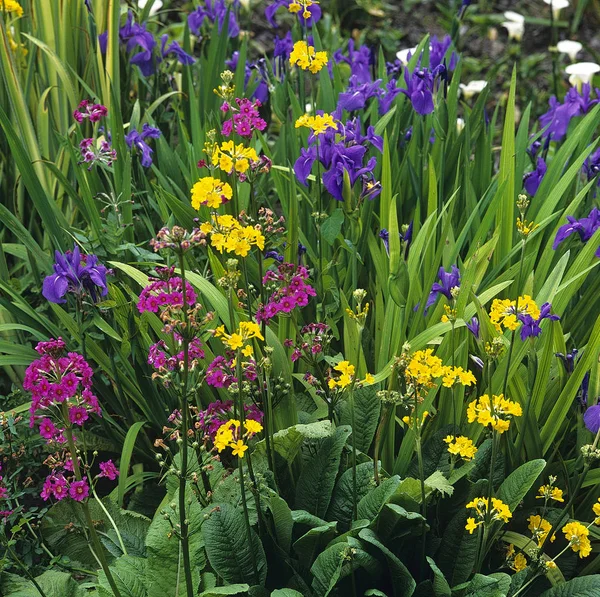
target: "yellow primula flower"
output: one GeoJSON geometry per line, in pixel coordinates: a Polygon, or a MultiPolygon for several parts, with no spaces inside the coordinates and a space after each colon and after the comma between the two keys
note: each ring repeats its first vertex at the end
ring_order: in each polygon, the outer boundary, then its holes
{"type": "Polygon", "coordinates": [[[466,505],[467,509],[475,508],[475,518],[469,519],[465,528],[472,534],[477,527],[482,524],[487,524],[491,522],[500,521],[506,523],[513,517],[508,506],[498,498],[491,498],[491,509],[489,509],[489,501],[487,497],[477,497],[466,505]],[[470,519],[474,522],[469,523],[470,519]]]}
{"type": "Polygon", "coordinates": [[[563,490],[558,488],[551,485],[542,485],[538,490],[538,495],[535,497],[538,499],[553,500],[559,502],[564,502],[563,490]]]}
{"type": "Polygon", "coordinates": [[[191,200],[193,208],[198,210],[202,204],[210,208],[217,209],[224,203],[228,201],[232,198],[232,187],[227,183],[209,176],[201,179],[191,188],[191,200]]]}
{"type": "Polygon", "coordinates": [[[21,5],[17,1],[13,0],[0,0],[0,12],[12,13],[19,17],[23,16],[23,9],[21,5]]]}
{"type": "Polygon", "coordinates": [[[502,434],[509,429],[510,419],[522,415],[522,408],[518,403],[505,399],[503,394],[492,396],[493,403],[490,403],[489,395],[485,394],[473,401],[468,405],[467,414],[468,422],[471,423],[476,421],[483,426],[488,426],[502,434]]]}
{"type": "Polygon", "coordinates": [[[221,253],[225,252],[232,253],[242,257],[246,257],[254,246],[264,251],[265,242],[265,238],[261,231],[251,226],[242,226],[239,221],[232,216],[227,214],[223,215],[212,214],[212,223],[206,223],[201,225],[201,229],[210,235],[211,246],[221,253]]]}
{"type": "Polygon", "coordinates": [[[513,544],[510,544],[507,549],[506,557],[507,563],[509,567],[517,572],[521,571],[527,567],[527,560],[524,554],[520,552],[515,554],[515,548],[513,544]]]}
{"type": "Polygon", "coordinates": [[[472,440],[466,437],[462,436],[457,437],[450,435],[443,440],[448,445],[447,449],[450,454],[459,456],[466,461],[470,460],[475,456],[477,449],[472,440]]]}
{"type": "Polygon", "coordinates": [[[372,374],[368,373],[365,376],[365,378],[362,383],[369,385],[375,383],[375,378],[372,374]]]}
{"type": "Polygon", "coordinates": [[[490,318],[491,322],[500,334],[502,331],[502,326],[512,331],[516,330],[519,324],[518,315],[529,315],[536,320],[540,317],[540,309],[530,295],[519,296],[518,303],[518,311],[517,308],[517,301],[506,299],[494,299],[490,312],[490,318]]]}
{"type": "Polygon", "coordinates": [[[244,426],[247,434],[255,434],[261,432],[263,428],[262,424],[252,419],[248,419],[244,422],[244,426]]]}
{"type": "Polygon", "coordinates": [[[234,172],[241,173],[245,173],[250,167],[250,162],[258,162],[259,157],[255,150],[250,147],[246,147],[241,143],[236,145],[233,141],[227,141],[222,143],[220,147],[215,147],[212,156],[212,162],[213,166],[219,166],[220,169],[230,174],[234,172]]]}
{"type": "MultiPolygon", "coordinates": [[[[532,533],[533,539],[537,541],[539,547],[541,547],[545,541],[552,527],[551,523],[544,519],[538,515],[531,515],[528,519],[529,524],[528,528],[532,533]]],[[[554,534],[550,539],[552,543],[556,538],[554,534]]]]}
{"type": "Polygon", "coordinates": [[[248,447],[242,440],[238,440],[234,443],[231,443],[230,446],[232,449],[232,454],[240,458],[244,458],[245,453],[248,449],[248,447]]]}
{"type": "Polygon", "coordinates": [[[598,498],[598,502],[593,505],[592,508],[593,511],[596,516],[595,521],[594,519],[594,524],[599,525],[600,525],[600,498],[598,498]]]}
{"type": "Polygon", "coordinates": [[[295,124],[295,128],[305,127],[311,129],[316,137],[324,133],[331,128],[335,129],[337,126],[333,118],[330,114],[325,113],[322,115],[310,116],[306,114],[297,119],[295,124]]]}
{"type": "Polygon", "coordinates": [[[591,544],[589,538],[589,529],[579,522],[574,521],[567,524],[561,529],[569,543],[572,550],[577,553],[578,552],[580,558],[584,558],[590,555],[591,551],[591,544]]]}
{"type": "Polygon", "coordinates": [[[308,70],[314,74],[318,73],[328,62],[327,52],[322,51],[316,52],[314,47],[309,45],[304,41],[299,41],[294,44],[294,48],[290,55],[290,65],[297,65],[303,70],[308,70]]]}

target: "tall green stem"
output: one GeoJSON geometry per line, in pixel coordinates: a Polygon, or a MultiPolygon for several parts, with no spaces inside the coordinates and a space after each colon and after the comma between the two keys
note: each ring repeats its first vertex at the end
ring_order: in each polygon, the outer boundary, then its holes
{"type": "Polygon", "coordinates": [[[38,592],[42,597],[47,597],[46,593],[43,590],[35,578],[31,573],[29,569],[21,560],[16,553],[9,544],[3,541],[5,547],[8,553],[11,558],[25,574],[32,583],[38,592]]]}
{"type": "MultiPolygon", "coordinates": [[[[111,573],[105,553],[95,528],[87,500],[85,500],[81,503],[93,548],[115,597],[121,597],[120,592],[111,573]]],[[[78,482],[83,478],[79,464],[79,460],[73,436],[73,431],[69,416],[68,406],[65,401],[62,406],[62,413],[65,424],[65,433],[73,467],[73,471],[78,482]]]]}
{"type": "Polygon", "coordinates": [[[186,585],[187,597],[194,597],[195,591],[193,584],[189,546],[189,529],[186,508],[186,487],[188,464],[188,437],[189,419],[188,396],[189,368],[189,333],[188,308],[186,291],[185,265],[183,252],[179,252],[179,259],[180,272],[182,287],[182,309],[185,328],[182,332],[183,344],[183,370],[180,406],[182,419],[181,428],[181,457],[179,487],[179,504],[180,536],[186,585]]]}

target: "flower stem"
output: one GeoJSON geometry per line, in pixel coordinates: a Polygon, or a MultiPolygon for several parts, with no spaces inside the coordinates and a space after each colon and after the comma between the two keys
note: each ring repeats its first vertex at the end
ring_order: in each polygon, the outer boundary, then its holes
{"type": "Polygon", "coordinates": [[[357,482],[356,463],[357,457],[356,440],[355,431],[356,433],[355,415],[354,392],[354,382],[349,389],[349,402],[352,433],[352,513],[352,520],[353,522],[357,520],[357,482]]]}
{"type": "Polygon", "coordinates": [[[8,543],[9,542],[2,541],[9,555],[18,566],[18,567],[22,569],[25,574],[35,587],[39,594],[43,597],[47,597],[46,593],[43,590],[39,584],[29,570],[29,569],[21,560],[16,553],[8,543]]]}
{"type": "Polygon", "coordinates": [[[187,597],[194,597],[195,591],[193,584],[189,546],[189,532],[186,508],[186,487],[188,464],[188,444],[189,412],[187,395],[188,391],[189,363],[189,328],[184,256],[181,250],[179,256],[180,273],[182,284],[182,309],[185,328],[182,333],[183,343],[183,366],[182,383],[180,404],[182,420],[181,427],[181,458],[179,484],[179,508],[180,532],[187,597]]]}

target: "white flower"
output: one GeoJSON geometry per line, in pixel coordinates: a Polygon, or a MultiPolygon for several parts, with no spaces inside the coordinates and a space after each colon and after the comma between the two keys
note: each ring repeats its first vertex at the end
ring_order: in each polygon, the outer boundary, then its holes
{"type": "Polygon", "coordinates": [[[463,96],[468,99],[477,94],[481,93],[487,85],[487,81],[481,80],[470,81],[467,85],[461,84],[459,86],[463,96]]]}
{"type": "Polygon", "coordinates": [[[408,56],[410,53],[411,57],[416,53],[417,47],[413,47],[411,48],[406,48],[401,50],[397,52],[396,56],[401,63],[405,66],[408,65],[409,60],[409,56],[408,56]]]}
{"type": "Polygon", "coordinates": [[[544,2],[552,7],[554,20],[558,20],[559,16],[560,16],[560,12],[563,8],[567,8],[570,4],[569,0],[544,0],[544,2]]]}
{"type": "Polygon", "coordinates": [[[459,133],[464,129],[465,123],[464,119],[459,117],[456,122],[456,127],[457,133],[459,133]]]}
{"type": "Polygon", "coordinates": [[[524,32],[524,23],[525,19],[523,15],[520,14],[513,11],[507,11],[503,13],[506,21],[501,23],[502,26],[508,30],[509,39],[513,39],[517,41],[520,41],[524,32]]]}
{"type": "Polygon", "coordinates": [[[595,73],[600,72],[600,65],[590,62],[582,62],[578,63],[572,64],[565,68],[565,72],[569,75],[569,81],[571,85],[580,88],[582,84],[590,83],[595,73]]]}
{"type": "Polygon", "coordinates": [[[153,17],[163,6],[162,0],[137,0],[138,8],[142,11],[149,2],[151,6],[148,17],[153,17]]]}
{"type": "Polygon", "coordinates": [[[568,55],[573,63],[576,59],[576,55],[582,48],[582,44],[579,42],[571,40],[565,40],[557,43],[557,48],[558,52],[568,55]]]}

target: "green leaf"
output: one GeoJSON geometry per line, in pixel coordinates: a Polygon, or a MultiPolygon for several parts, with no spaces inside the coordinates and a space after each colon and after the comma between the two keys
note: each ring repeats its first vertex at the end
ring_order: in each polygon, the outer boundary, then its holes
{"type": "Polygon", "coordinates": [[[346,556],[350,548],[347,543],[343,542],[334,544],[321,553],[316,560],[311,568],[311,573],[313,577],[312,587],[315,593],[319,597],[326,597],[331,591],[339,580],[346,556]]]}
{"type": "Polygon", "coordinates": [[[268,507],[272,515],[278,545],[288,554],[291,546],[294,522],[291,511],[286,501],[276,493],[272,492],[269,499],[268,507]]]}
{"type": "MultiPolygon", "coordinates": [[[[149,594],[145,585],[147,562],[145,558],[134,557],[130,556],[123,556],[116,559],[114,563],[110,567],[111,573],[119,591],[122,597],[145,597],[149,594]]],[[[99,573],[99,585],[109,591],[112,590],[104,572],[102,569],[99,573]]]]}
{"type": "Polygon", "coordinates": [[[426,558],[434,574],[433,586],[434,592],[434,597],[451,597],[452,592],[451,588],[446,579],[444,575],[434,562],[432,558],[428,557],[426,558]]]}
{"type": "Polygon", "coordinates": [[[337,534],[337,522],[333,521],[321,526],[312,528],[301,537],[293,544],[293,548],[301,563],[307,567],[311,565],[314,560],[315,556],[323,550],[337,534]]]}
{"type": "Polygon", "coordinates": [[[323,238],[328,244],[333,245],[341,230],[344,220],[344,213],[342,209],[336,209],[328,218],[324,220],[321,226],[321,233],[323,238]]]}
{"type": "Polygon", "coordinates": [[[295,590],[286,588],[284,589],[278,589],[274,591],[271,593],[271,597],[303,597],[301,593],[295,590]]]}
{"type": "Polygon", "coordinates": [[[512,472],[504,481],[498,490],[497,496],[508,506],[512,513],[528,492],[546,466],[546,462],[542,459],[538,459],[525,463],[512,472]]]}
{"type": "Polygon", "coordinates": [[[396,475],[382,482],[379,486],[372,490],[364,497],[359,502],[357,508],[357,515],[358,519],[374,520],[384,505],[394,493],[400,483],[400,477],[396,475]]]}
{"type": "MultiPolygon", "coordinates": [[[[354,404],[355,426],[350,441],[361,452],[367,453],[372,443],[379,420],[381,401],[377,396],[378,386],[371,385],[360,388],[354,390],[354,404]]],[[[340,421],[342,425],[349,425],[351,418],[349,404],[346,400],[342,405],[340,421]]]]}
{"type": "Polygon", "coordinates": [[[250,528],[251,536],[251,545],[247,539],[247,530],[242,513],[232,505],[226,503],[214,505],[210,517],[202,524],[202,535],[204,539],[206,552],[210,563],[216,573],[229,583],[238,583],[247,582],[252,585],[257,584],[264,584],[267,572],[267,565],[266,558],[262,543],[254,530],[250,528]],[[253,556],[257,566],[258,578],[256,578],[253,569],[253,556]]]}
{"type": "Polygon", "coordinates": [[[216,597],[224,595],[239,595],[243,593],[245,594],[249,591],[250,587],[248,584],[232,584],[221,587],[215,587],[207,590],[200,593],[200,597],[216,597]]]}
{"type": "Polygon", "coordinates": [[[416,587],[416,583],[409,571],[394,553],[389,550],[372,530],[368,529],[362,529],[359,533],[359,537],[363,540],[379,549],[386,559],[391,577],[391,582],[393,589],[393,594],[397,597],[410,597],[416,587]]]}
{"type": "MultiPolygon", "coordinates": [[[[353,501],[353,472],[351,467],[340,476],[335,486],[332,497],[331,502],[327,511],[326,520],[336,520],[343,525],[350,525],[352,519],[353,501]]],[[[356,468],[357,488],[357,498],[359,501],[370,491],[374,489],[374,482],[373,478],[374,470],[373,463],[370,461],[358,464],[356,468]]]]}
{"type": "Polygon", "coordinates": [[[351,432],[350,426],[341,426],[335,429],[334,434],[323,439],[317,453],[309,461],[305,462],[297,484],[295,508],[306,510],[322,518],[326,515],[338,472],[342,450],[351,432]]]}
{"type": "Polygon", "coordinates": [[[573,579],[563,584],[555,586],[541,594],[540,597],[597,597],[599,593],[600,583],[600,575],[591,575],[573,579]]]}
{"type": "Polygon", "coordinates": [[[141,430],[145,423],[144,421],[138,421],[131,426],[127,433],[121,453],[119,472],[118,491],[118,504],[122,506],[125,494],[125,489],[127,482],[130,462],[138,433],[141,430]]]}
{"type": "Polygon", "coordinates": [[[487,576],[479,574],[475,574],[473,578],[470,582],[454,587],[454,591],[460,592],[465,597],[506,597],[510,588],[511,578],[508,574],[502,573],[497,573],[487,576]]]}
{"type": "MultiPolygon", "coordinates": [[[[41,575],[34,578],[47,597],[83,597],[86,593],[71,576],[69,573],[52,570],[48,570],[41,575]]],[[[40,595],[32,582],[16,575],[8,574],[2,574],[2,578],[0,584],[1,594],[5,597],[39,597],[40,595]]]]}

